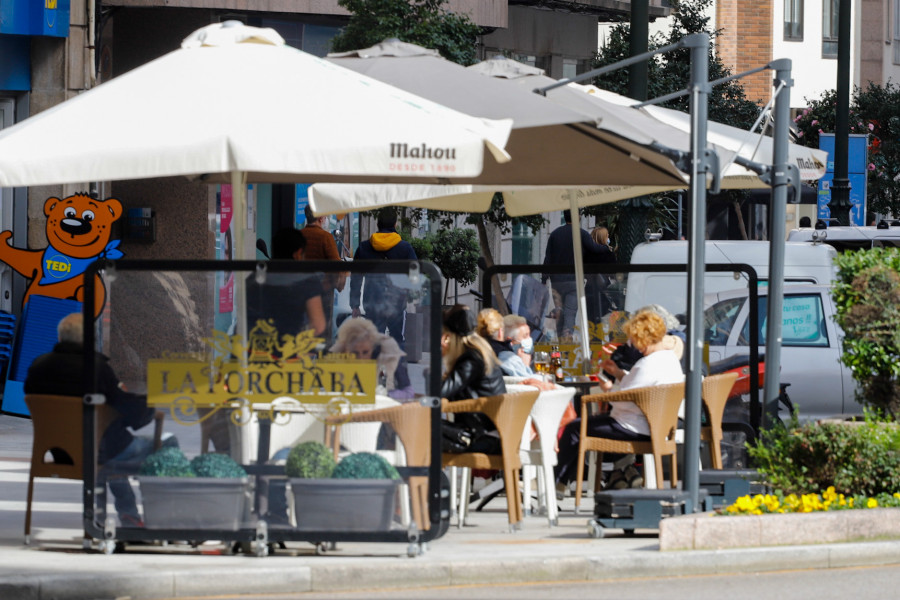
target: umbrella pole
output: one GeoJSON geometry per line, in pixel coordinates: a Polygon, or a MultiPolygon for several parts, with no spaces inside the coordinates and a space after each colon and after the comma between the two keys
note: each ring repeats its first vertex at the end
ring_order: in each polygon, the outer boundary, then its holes
{"type": "Polygon", "coordinates": [[[709,38],[707,34],[693,34],[683,38],[691,53],[690,104],[691,131],[690,198],[690,228],[688,246],[688,290],[687,337],[687,366],[685,396],[685,412],[684,457],[682,489],[690,494],[691,510],[698,511],[699,483],[699,454],[701,409],[703,330],[702,325],[705,275],[706,187],[707,174],[711,167],[707,149],[708,71],[708,57],[709,38]]]}
{"type": "Polygon", "coordinates": [[[578,311],[581,316],[579,325],[581,330],[581,344],[583,360],[582,367],[582,373],[588,373],[591,369],[591,359],[590,340],[586,306],[586,295],[584,277],[582,246],[580,234],[580,217],[578,209],[576,195],[574,190],[567,190],[570,202],[570,210],[572,217],[572,242],[573,246],[576,283],[576,293],[578,300],[578,311]]]}
{"type": "MultiPolygon", "coordinates": [[[[245,234],[248,226],[246,204],[246,172],[240,171],[231,171],[232,199],[232,219],[237,218],[235,232],[235,248],[237,248],[237,259],[242,260],[249,257],[245,246],[245,234]]],[[[244,316],[246,312],[246,282],[244,276],[235,277],[234,286],[234,304],[233,309],[238,316],[237,323],[237,333],[241,340],[247,340],[248,325],[244,316]]]]}

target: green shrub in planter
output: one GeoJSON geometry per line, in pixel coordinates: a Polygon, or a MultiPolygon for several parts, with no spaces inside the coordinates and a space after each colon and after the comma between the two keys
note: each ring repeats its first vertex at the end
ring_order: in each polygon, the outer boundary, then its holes
{"type": "Polygon", "coordinates": [[[191,460],[190,467],[194,474],[198,477],[225,478],[242,478],[247,476],[246,470],[229,456],[222,454],[211,453],[199,455],[191,460]]]}
{"type": "Polygon", "coordinates": [[[385,458],[377,454],[366,452],[350,454],[342,460],[334,470],[332,477],[340,479],[400,479],[399,472],[385,458]]]}
{"type": "Polygon", "coordinates": [[[749,446],[749,452],[759,470],[773,487],[784,494],[798,494],[819,493],[833,486],[836,492],[848,496],[890,494],[900,491],[900,429],[896,424],[880,423],[870,419],[863,423],[833,422],[800,424],[795,417],[787,427],[778,427],[763,432],[757,443],[749,446]]]}
{"type": "Polygon", "coordinates": [[[149,455],[141,465],[139,472],[140,475],[163,477],[196,477],[191,468],[191,463],[179,448],[175,447],[164,447],[159,450],[149,455]]]}
{"type": "Polygon", "coordinates": [[[320,442],[310,441],[299,444],[291,449],[286,460],[285,471],[288,477],[299,478],[330,478],[335,468],[335,463],[333,452],[320,442]]]}

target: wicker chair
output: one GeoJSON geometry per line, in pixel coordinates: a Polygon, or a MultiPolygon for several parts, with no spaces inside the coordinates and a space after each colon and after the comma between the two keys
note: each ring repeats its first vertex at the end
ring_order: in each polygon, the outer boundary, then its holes
{"type": "Polygon", "coordinates": [[[584,460],[587,452],[598,452],[597,465],[602,465],[602,453],[641,454],[653,454],[657,482],[662,482],[662,456],[671,455],[671,482],[673,488],[677,487],[677,467],[675,434],[678,424],[678,412],[684,397],[684,382],[599,394],[586,395],[582,397],[581,423],[577,469],[575,505],[577,511],[580,504],[584,471],[584,460]],[[617,440],[587,435],[587,422],[590,414],[589,410],[592,404],[611,402],[633,402],[641,409],[650,426],[650,440],[617,440]]]}
{"type": "Polygon", "coordinates": [[[701,428],[701,440],[706,441],[710,448],[710,463],[713,469],[722,469],[721,441],[723,436],[722,431],[722,420],[726,403],[734,384],[738,377],[737,373],[730,372],[704,377],[702,384],[702,399],[709,419],[707,425],[701,428]]]}
{"type": "MultiPolygon", "coordinates": [[[[432,409],[417,402],[413,402],[384,408],[354,412],[348,415],[336,415],[327,419],[326,442],[331,444],[336,457],[341,444],[341,425],[353,423],[389,423],[396,433],[405,453],[405,466],[416,467],[428,467],[431,462],[431,438],[430,415],[432,409]],[[335,430],[331,434],[331,426],[335,430]]],[[[418,526],[427,529],[431,527],[428,509],[428,478],[424,476],[411,476],[408,481],[412,516],[418,526]]]]}
{"type": "MultiPolygon", "coordinates": [[[[53,478],[83,480],[84,466],[84,443],[83,420],[84,402],[82,397],[38,394],[26,394],[24,399],[32,418],[33,428],[33,445],[27,492],[27,499],[24,532],[26,545],[30,543],[33,492],[35,478],[53,478]],[[45,454],[51,450],[57,455],[67,454],[72,464],[45,461],[45,454]]],[[[103,433],[118,413],[111,406],[105,404],[95,407],[95,449],[103,433]]],[[[160,446],[164,413],[157,411],[155,415],[154,446],[157,450],[160,446]]]]}
{"type": "Polygon", "coordinates": [[[491,455],[480,453],[442,454],[442,464],[446,467],[467,467],[471,469],[489,469],[502,471],[505,483],[509,524],[511,529],[515,529],[523,519],[522,499],[518,489],[519,473],[521,468],[520,449],[521,441],[530,412],[539,394],[538,389],[534,390],[466,400],[453,401],[443,400],[442,413],[482,413],[491,419],[499,433],[502,451],[501,455],[491,455]]]}

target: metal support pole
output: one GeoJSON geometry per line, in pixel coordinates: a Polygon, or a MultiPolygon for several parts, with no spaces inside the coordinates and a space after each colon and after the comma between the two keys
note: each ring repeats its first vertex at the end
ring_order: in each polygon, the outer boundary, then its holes
{"type": "Polygon", "coordinates": [[[777,418],[778,398],[780,391],[779,367],[781,354],[784,264],[785,248],[785,221],[788,186],[799,183],[792,180],[797,171],[789,169],[788,140],[790,121],[790,89],[793,84],[791,77],[792,60],[782,59],[771,63],[775,73],[773,88],[783,86],[774,101],[774,113],[772,187],[772,200],[770,205],[769,244],[769,273],[765,361],[767,365],[764,390],[763,428],[770,427],[777,418]]]}
{"type": "Polygon", "coordinates": [[[838,30],[838,60],[836,92],[834,175],[831,187],[831,199],[829,205],[832,217],[837,218],[840,225],[850,225],[850,183],[848,175],[849,100],[850,96],[850,40],[851,0],[840,0],[838,30]]]}
{"type": "MultiPolygon", "coordinates": [[[[631,6],[629,53],[632,57],[648,52],[649,24],[649,0],[632,0],[631,6]]],[[[628,95],[634,99],[643,101],[648,99],[648,80],[649,64],[647,60],[633,64],[629,68],[628,95]]]]}
{"type": "Polygon", "coordinates": [[[699,486],[699,461],[703,351],[703,330],[702,326],[705,266],[706,196],[707,173],[709,169],[707,149],[707,128],[709,83],[708,78],[708,62],[709,38],[706,33],[688,35],[683,39],[691,54],[690,89],[691,93],[690,112],[691,126],[690,149],[691,154],[690,179],[690,225],[688,246],[687,349],[688,355],[685,396],[685,437],[684,448],[683,489],[688,492],[693,509],[698,510],[699,486]]]}
{"type": "Polygon", "coordinates": [[[581,240],[580,216],[576,196],[575,190],[566,190],[570,201],[572,242],[574,257],[576,292],[578,300],[578,313],[580,317],[578,324],[581,331],[580,342],[582,353],[582,373],[588,373],[591,367],[590,332],[587,316],[583,260],[583,250],[581,240]]]}

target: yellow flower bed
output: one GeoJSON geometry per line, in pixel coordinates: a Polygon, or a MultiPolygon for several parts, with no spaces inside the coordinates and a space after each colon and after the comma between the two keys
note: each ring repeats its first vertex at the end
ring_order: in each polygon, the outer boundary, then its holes
{"type": "Polygon", "coordinates": [[[858,496],[849,498],[835,492],[835,488],[831,486],[821,494],[810,493],[799,496],[792,494],[785,496],[769,494],[762,494],[742,496],[731,505],[719,510],[718,514],[729,515],[752,515],[790,513],[804,513],[820,511],[888,507],[900,507],[900,491],[892,495],[882,494],[875,497],[868,497],[858,496]]]}

